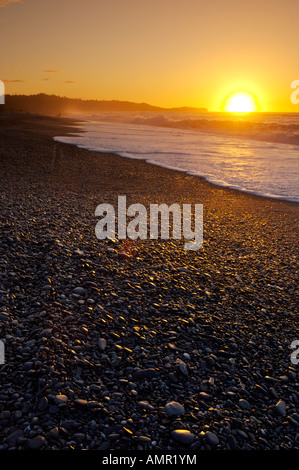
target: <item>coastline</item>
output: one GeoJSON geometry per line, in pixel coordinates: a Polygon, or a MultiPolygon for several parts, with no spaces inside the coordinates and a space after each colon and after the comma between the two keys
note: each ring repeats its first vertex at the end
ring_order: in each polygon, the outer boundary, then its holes
{"type": "Polygon", "coordinates": [[[290,359],[292,341],[296,340],[297,300],[298,203],[267,198],[215,185],[201,178],[133,159],[80,149],[73,145],[54,142],[53,136],[74,131],[75,121],[24,115],[6,120],[0,115],[1,240],[2,290],[1,334],[5,341],[6,363],[0,367],[0,377],[3,388],[0,398],[0,448],[5,449],[51,449],[208,450],[212,448],[251,450],[299,449],[296,427],[298,404],[296,392],[296,367],[290,359]],[[137,256],[129,259],[119,257],[118,242],[98,241],[94,235],[96,205],[105,202],[116,204],[118,195],[127,195],[128,204],[138,202],[147,206],[155,203],[204,204],[204,243],[202,249],[191,253],[183,249],[183,241],[143,241],[137,244],[137,256]],[[170,401],[181,404],[185,410],[175,404],[172,416],[164,408],[170,401]]]}
{"type": "MultiPolygon", "coordinates": [[[[141,159],[151,164],[172,170],[180,171],[189,175],[203,178],[207,181],[217,186],[225,187],[239,191],[263,197],[291,202],[299,202],[298,197],[294,194],[295,186],[295,179],[291,184],[291,188],[281,187],[281,182],[276,181],[276,187],[267,185],[267,181],[264,174],[254,176],[257,178],[261,177],[265,184],[263,187],[258,184],[252,187],[251,182],[246,179],[233,181],[225,172],[220,178],[215,174],[213,169],[210,174],[209,164],[207,167],[203,161],[202,166],[200,171],[196,170],[196,160],[193,168],[184,164],[184,154],[182,154],[182,161],[178,158],[173,161],[167,157],[167,153],[172,154],[176,154],[176,147],[170,145],[170,148],[164,148],[162,142],[159,143],[159,147],[162,153],[166,152],[166,159],[155,158],[156,151],[144,135],[144,149],[139,151],[138,147],[134,147],[135,138],[139,140],[141,136],[138,134],[139,125],[136,126],[134,123],[116,122],[122,126],[111,129],[105,127],[106,124],[110,124],[109,120],[97,123],[104,126],[100,128],[103,133],[109,136],[104,138],[103,147],[98,146],[97,139],[90,141],[90,137],[97,130],[92,127],[88,127],[94,123],[92,120],[88,121],[77,130],[75,138],[68,136],[55,136],[54,140],[58,142],[74,144],[76,147],[100,153],[116,154],[124,158],[141,159]],[[127,132],[126,127],[122,128],[125,123],[129,125],[128,132],[130,136],[132,126],[136,131],[136,136],[132,141],[130,140],[126,143],[119,141],[115,137],[111,138],[114,132],[127,132]],[[84,132],[88,132],[85,139],[84,132]],[[106,147],[111,150],[103,150],[106,147]],[[285,192],[289,190],[289,195],[285,192]],[[90,130],[91,134],[87,131],[90,130]]],[[[235,145],[236,149],[240,143],[240,150],[244,142],[248,142],[249,147],[255,141],[257,142],[262,141],[268,145],[272,145],[274,141],[263,139],[255,139],[249,136],[246,137],[231,133],[230,137],[234,137],[235,141],[235,145]]],[[[197,146],[202,149],[204,153],[207,151],[205,139],[209,136],[212,138],[218,135],[224,138],[229,136],[224,133],[217,133],[215,134],[204,131],[196,134],[202,136],[197,146]]],[[[151,129],[158,129],[157,138],[159,142],[159,133],[166,129],[166,142],[169,137],[167,131],[176,130],[175,128],[165,126],[159,127],[146,125],[146,133],[151,129]]],[[[259,166],[259,150],[251,149],[252,154],[257,153],[256,165],[259,166]]],[[[285,150],[286,144],[281,144],[281,155],[285,150]]],[[[192,159],[196,156],[191,151],[192,159]]],[[[180,146],[180,140],[175,144],[180,146]]],[[[269,181],[271,180],[271,175],[268,175],[269,181]]],[[[224,162],[229,163],[225,158],[224,156],[224,162]]],[[[292,162],[288,162],[291,168],[292,162]]],[[[289,146],[293,149],[293,144],[289,146]]],[[[210,157],[206,156],[207,161],[210,157]]]]}

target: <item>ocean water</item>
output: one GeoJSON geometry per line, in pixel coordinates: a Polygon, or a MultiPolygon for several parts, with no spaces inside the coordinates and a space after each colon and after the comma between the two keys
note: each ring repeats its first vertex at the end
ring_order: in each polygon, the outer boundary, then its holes
{"type": "Polygon", "coordinates": [[[85,121],[78,126],[78,132],[67,136],[56,136],[55,141],[70,143],[82,148],[103,152],[112,152],[124,157],[141,159],[160,166],[185,172],[192,175],[203,177],[212,183],[264,196],[299,202],[299,114],[273,114],[231,115],[218,113],[192,114],[148,113],[106,113],[90,116],[72,116],[85,121]]]}

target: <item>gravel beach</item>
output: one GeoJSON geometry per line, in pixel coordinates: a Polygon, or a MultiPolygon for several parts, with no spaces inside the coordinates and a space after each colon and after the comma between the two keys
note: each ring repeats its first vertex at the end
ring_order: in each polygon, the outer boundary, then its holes
{"type": "Polygon", "coordinates": [[[0,450],[185,450],[299,450],[299,404],[297,375],[298,367],[291,359],[291,343],[298,338],[298,204],[259,197],[213,185],[200,178],[114,155],[97,153],[53,141],[53,137],[68,132],[76,132],[72,122],[62,119],[0,113],[1,240],[0,337],[5,347],[5,362],[0,367],[0,450]],[[204,224],[203,247],[196,251],[184,250],[184,240],[137,240],[131,257],[118,240],[98,240],[95,235],[97,205],[105,202],[116,205],[118,195],[127,195],[127,204],[180,203],[203,204],[204,224]]]}

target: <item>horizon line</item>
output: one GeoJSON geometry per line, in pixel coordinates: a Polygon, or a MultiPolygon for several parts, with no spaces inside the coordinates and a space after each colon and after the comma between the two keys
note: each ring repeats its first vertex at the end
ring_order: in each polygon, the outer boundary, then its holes
{"type": "Polygon", "coordinates": [[[259,110],[248,112],[232,112],[220,110],[215,110],[213,111],[204,106],[193,106],[187,105],[175,106],[167,107],[159,105],[154,105],[145,101],[133,101],[122,99],[111,99],[89,98],[70,97],[65,95],[60,95],[53,93],[52,94],[41,92],[36,93],[27,94],[21,93],[11,93],[5,94],[5,97],[24,97],[28,98],[42,95],[44,96],[77,101],[88,102],[111,103],[119,103],[137,105],[141,105],[148,106],[152,108],[156,108],[162,110],[166,110],[170,111],[187,109],[185,110],[200,110],[201,112],[208,113],[237,114],[241,115],[252,114],[273,113],[277,113],[298,114],[299,111],[285,111],[287,110],[267,111],[259,110]]]}

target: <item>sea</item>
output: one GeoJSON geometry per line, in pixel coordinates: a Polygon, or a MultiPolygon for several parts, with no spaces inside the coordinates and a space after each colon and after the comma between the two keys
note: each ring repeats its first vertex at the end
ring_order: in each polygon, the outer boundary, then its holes
{"type": "Polygon", "coordinates": [[[55,136],[56,141],[73,144],[78,147],[99,152],[114,153],[127,158],[141,159],[153,164],[204,178],[213,184],[228,187],[266,197],[299,202],[299,113],[253,113],[247,114],[213,113],[191,114],[165,112],[161,113],[151,112],[130,112],[110,113],[106,112],[92,115],[74,115],[68,116],[78,120],[77,132],[63,136],[55,136]]]}

